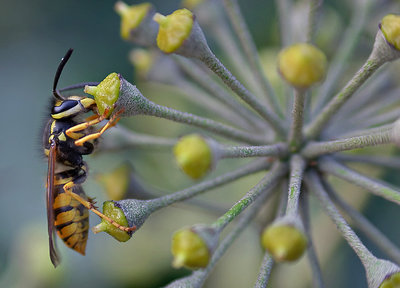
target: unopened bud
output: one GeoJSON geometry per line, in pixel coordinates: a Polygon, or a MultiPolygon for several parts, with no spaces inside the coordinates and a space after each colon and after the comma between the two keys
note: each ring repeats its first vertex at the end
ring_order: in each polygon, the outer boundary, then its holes
{"type": "Polygon", "coordinates": [[[288,261],[294,261],[300,258],[303,254],[306,249],[307,243],[306,237],[303,232],[294,226],[286,224],[282,225],[278,224],[273,224],[265,229],[262,235],[262,239],[261,241],[263,246],[272,256],[275,260],[279,262],[288,261]]]}
{"type": "Polygon", "coordinates": [[[296,88],[305,89],[318,82],[319,82],[325,78],[327,67],[327,60],[325,54],[319,49],[311,44],[303,43],[299,43],[288,47],[281,51],[278,57],[278,69],[283,78],[290,84],[296,88]]]}
{"type": "Polygon", "coordinates": [[[381,288],[399,288],[400,286],[400,273],[398,272],[393,274],[382,282],[382,284],[378,287],[381,288]]]}
{"type": "Polygon", "coordinates": [[[400,50],[400,15],[389,14],[382,18],[380,25],[380,28],[386,39],[395,49],[400,50]]]}
{"type": "Polygon", "coordinates": [[[194,179],[198,179],[202,177],[208,173],[212,167],[213,161],[213,156],[212,149],[210,145],[206,139],[200,135],[196,134],[192,134],[183,137],[178,141],[174,147],[174,153],[176,161],[179,167],[189,176],[194,179]]]}

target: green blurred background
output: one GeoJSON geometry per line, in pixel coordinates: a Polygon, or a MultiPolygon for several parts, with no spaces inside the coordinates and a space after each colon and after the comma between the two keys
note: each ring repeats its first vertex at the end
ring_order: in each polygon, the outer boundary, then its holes
{"type": "MultiPolygon", "coordinates": [[[[215,215],[206,215],[200,210],[179,206],[162,211],[151,217],[141,230],[127,243],[118,243],[106,235],[89,235],[87,255],[83,257],[59,244],[63,262],[55,271],[48,257],[44,184],[47,167],[46,159],[41,156],[41,127],[46,118],[54,74],[61,58],[70,46],[76,50],[61,77],[59,87],[86,81],[100,81],[111,72],[119,72],[129,80],[133,80],[133,70],[128,61],[128,53],[132,46],[119,38],[119,16],[113,12],[114,1],[75,1],[16,0],[0,2],[0,80],[2,107],[0,118],[1,133],[0,154],[0,287],[159,287],[189,271],[170,269],[169,239],[172,232],[183,226],[201,222],[209,223],[215,219],[215,215]]],[[[99,204],[106,199],[103,190],[94,180],[93,175],[111,170],[125,159],[132,159],[133,164],[142,178],[157,187],[172,191],[188,186],[192,183],[177,171],[176,167],[169,169],[172,158],[169,154],[137,151],[127,151],[120,153],[87,157],[91,173],[84,186],[87,194],[98,199],[99,204]]],[[[228,252],[208,283],[208,287],[249,287],[254,283],[262,255],[256,233],[246,233],[228,252]]],[[[348,246],[343,244],[325,269],[325,276],[329,283],[328,287],[366,287],[363,268],[348,246]]],[[[259,46],[277,45],[277,21],[273,1],[247,0],[244,13],[259,46]]],[[[122,123],[140,131],[163,136],[180,135],[189,130],[183,126],[145,118],[136,121],[128,120],[122,123]]],[[[397,219],[400,215],[398,207],[384,202],[385,212],[380,207],[383,202],[374,199],[374,205],[367,209],[368,216],[381,226],[384,232],[392,232],[394,239],[400,238],[400,231],[394,231],[385,219],[397,219]]],[[[261,176],[256,175],[238,184],[226,186],[234,196],[223,204],[228,207],[261,176]]],[[[179,1],[151,1],[161,13],[168,14],[179,6],[179,1]]],[[[340,20],[347,21],[348,11],[335,1],[325,1],[341,11],[340,20]]],[[[165,104],[171,103],[168,95],[155,95],[153,99],[165,104]]],[[[189,104],[171,96],[172,103],[183,110],[189,104]]],[[[217,168],[221,171],[236,164],[228,161],[217,168]]],[[[98,218],[91,216],[91,226],[98,223],[98,218]]],[[[221,192],[215,199],[226,199],[221,192]]],[[[131,0],[128,4],[140,3],[131,0]]]]}

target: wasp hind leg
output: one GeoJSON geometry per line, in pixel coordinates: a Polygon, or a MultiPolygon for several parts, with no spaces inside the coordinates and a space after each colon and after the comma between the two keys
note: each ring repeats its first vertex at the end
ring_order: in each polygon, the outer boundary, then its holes
{"type": "Polygon", "coordinates": [[[96,209],[92,200],[87,200],[83,198],[79,195],[74,192],[73,193],[73,188],[76,184],[72,181],[70,181],[63,186],[65,193],[69,195],[73,198],[79,202],[88,209],[103,219],[116,227],[121,230],[127,232],[131,232],[136,230],[136,226],[130,227],[123,226],[117,223],[113,220],[96,209]]]}

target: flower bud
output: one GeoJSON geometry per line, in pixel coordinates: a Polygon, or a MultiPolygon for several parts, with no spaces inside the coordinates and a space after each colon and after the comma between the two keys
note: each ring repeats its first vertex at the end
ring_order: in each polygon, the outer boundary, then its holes
{"type": "Polygon", "coordinates": [[[382,18],[380,25],[380,28],[386,39],[388,43],[389,43],[395,48],[400,51],[400,15],[389,14],[382,18]]]}
{"type": "Polygon", "coordinates": [[[157,37],[157,45],[162,52],[166,53],[175,53],[187,57],[191,57],[200,59],[206,55],[210,55],[210,50],[206,41],[205,37],[192,12],[184,8],[175,11],[171,14],[166,16],[156,13],[153,18],[159,25],[159,31],[157,37]]]}
{"type": "Polygon", "coordinates": [[[121,17],[121,26],[120,30],[121,36],[124,40],[129,40],[140,45],[147,46],[155,46],[156,36],[157,36],[158,28],[152,20],[153,15],[155,14],[155,10],[151,3],[145,3],[134,5],[129,6],[122,1],[118,1],[115,5],[115,10],[121,17]]]}
{"type": "Polygon", "coordinates": [[[297,88],[304,89],[324,79],[327,68],[327,60],[325,54],[319,49],[311,44],[303,43],[299,43],[290,46],[281,51],[278,56],[278,69],[281,75],[288,83],[297,88]]]}
{"type": "Polygon", "coordinates": [[[197,225],[192,227],[183,229],[176,232],[173,236],[172,240],[171,251],[174,257],[173,266],[176,268],[186,267],[192,269],[204,268],[208,265],[210,258],[216,247],[218,242],[219,234],[215,229],[205,225],[197,225]]]}
{"type": "Polygon", "coordinates": [[[94,96],[99,113],[99,115],[103,115],[104,111],[108,108],[109,112],[107,116],[111,115],[114,109],[114,105],[119,98],[120,86],[120,79],[118,74],[114,72],[110,74],[101,82],[96,86],[91,86],[85,85],[84,92],[93,96],[94,96]]]}
{"type": "Polygon", "coordinates": [[[380,288],[399,288],[400,286],[400,272],[392,274],[390,277],[389,277],[385,279],[379,287],[380,288]]]}
{"type": "Polygon", "coordinates": [[[151,52],[145,49],[143,49],[137,48],[139,49],[134,49],[130,52],[129,57],[130,61],[133,65],[135,69],[135,71],[140,77],[145,78],[153,66],[154,62],[154,58],[151,52]]]}
{"type": "MultiPolygon", "coordinates": [[[[101,223],[92,228],[92,230],[95,234],[101,232],[105,232],[109,234],[117,240],[121,242],[125,242],[129,240],[132,234],[124,231],[116,227],[106,220],[102,219],[101,223]]],[[[107,201],[103,203],[103,214],[110,218],[117,223],[122,226],[128,226],[128,222],[122,209],[116,206],[114,201],[107,201]]]]}
{"type": "Polygon", "coordinates": [[[194,179],[198,179],[204,176],[211,170],[213,162],[213,154],[212,147],[206,139],[200,135],[196,134],[191,134],[181,138],[174,147],[174,153],[176,161],[179,167],[189,176],[194,179]]]}
{"type": "Polygon", "coordinates": [[[113,200],[117,201],[123,199],[127,195],[129,186],[130,178],[131,168],[128,164],[123,164],[115,169],[109,173],[103,174],[98,175],[97,178],[100,183],[104,188],[107,194],[107,198],[113,200]]]}
{"type": "Polygon", "coordinates": [[[300,258],[303,254],[307,247],[307,241],[306,237],[302,231],[294,226],[289,224],[273,224],[268,227],[263,231],[262,236],[261,242],[263,247],[270,253],[275,260],[279,262],[288,261],[294,261],[300,258]]]}

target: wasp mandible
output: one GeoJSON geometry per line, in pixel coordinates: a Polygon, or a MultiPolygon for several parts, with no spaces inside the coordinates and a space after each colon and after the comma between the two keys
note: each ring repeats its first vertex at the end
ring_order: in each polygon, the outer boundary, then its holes
{"type": "Polygon", "coordinates": [[[91,198],[87,197],[81,185],[87,177],[87,165],[83,160],[83,155],[87,155],[92,153],[99,138],[106,130],[115,125],[118,120],[119,111],[110,117],[110,110],[106,109],[102,115],[99,114],[95,100],[89,97],[75,96],[63,97],[60,92],[84,87],[85,83],[72,86],[57,91],[57,85],[63,69],[74,50],[69,49],[61,61],[56,72],[53,84],[53,94],[49,119],[45,126],[43,133],[43,140],[44,152],[48,159],[48,169],[46,191],[46,197],[49,241],[50,259],[55,267],[59,264],[60,259],[56,250],[54,237],[55,231],[68,247],[84,255],[88,236],[89,222],[89,209],[96,214],[120,229],[129,232],[134,231],[137,227],[123,227],[99,211],[91,198]],[[107,119],[108,123],[98,131],[93,126],[107,119]],[[93,115],[83,120],[87,112],[93,112],[93,115]]]}

